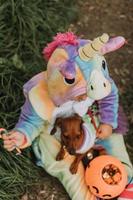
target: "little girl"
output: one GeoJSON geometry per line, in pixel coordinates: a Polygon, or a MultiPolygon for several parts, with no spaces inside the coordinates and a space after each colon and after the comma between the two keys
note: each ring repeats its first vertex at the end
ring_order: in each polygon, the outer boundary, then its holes
{"type": "MultiPolygon", "coordinates": [[[[21,111],[21,114],[18,122],[13,130],[12,130],[9,135],[3,135],[4,143],[4,147],[9,151],[11,151],[18,147],[22,149],[32,145],[37,159],[37,164],[43,167],[46,171],[60,180],[73,200],[93,200],[96,198],[89,191],[84,180],[84,169],[81,163],[77,174],[73,175],[69,172],[69,168],[73,160],[73,157],[67,154],[64,160],[60,161],[55,160],[57,154],[60,148],[59,142],[49,134],[49,130],[48,128],[52,119],[57,117],[60,112],[67,112],[73,108],[75,112],[82,116],[87,113],[88,107],[95,101],[90,97],[91,91],[88,95],[88,77],[93,78],[86,73],[85,68],[89,70],[95,67],[99,67],[98,71],[101,70],[100,75],[100,79],[102,71],[111,86],[110,92],[103,99],[98,99],[99,115],[99,126],[96,134],[99,139],[98,144],[102,145],[107,149],[108,153],[114,155],[123,162],[127,163],[126,167],[129,175],[129,180],[131,177],[132,165],[131,165],[124,143],[122,135],[113,133],[111,131],[117,127],[118,105],[118,91],[116,86],[112,79],[109,76],[106,63],[102,56],[96,53],[93,58],[86,62],[81,59],[82,57],[81,50],[83,54],[87,47],[83,45],[91,41],[78,39],[73,33],[67,33],[63,34],[59,34],[55,37],[53,42],[46,47],[44,52],[46,57],[49,59],[47,71],[40,73],[27,82],[23,88],[26,99],[21,111]],[[86,98],[86,93],[88,97],[86,98]]],[[[123,39],[115,38],[103,45],[101,37],[99,40],[103,46],[101,50],[102,54],[103,54],[111,48],[111,52],[123,45],[123,39]]],[[[94,74],[93,79],[97,80],[97,73],[94,74]]],[[[107,84],[103,83],[103,89],[106,89],[107,84]]],[[[90,83],[90,88],[93,92],[93,86],[90,83]]],[[[88,53],[83,55],[83,59],[85,56],[89,57],[88,53]]],[[[91,123],[90,122],[90,127],[95,131],[91,123]]],[[[91,44],[94,52],[95,47],[91,44]]],[[[94,41],[94,45],[96,44],[97,40],[94,41]]],[[[98,89],[98,95],[99,93],[99,87],[98,89]]]]}

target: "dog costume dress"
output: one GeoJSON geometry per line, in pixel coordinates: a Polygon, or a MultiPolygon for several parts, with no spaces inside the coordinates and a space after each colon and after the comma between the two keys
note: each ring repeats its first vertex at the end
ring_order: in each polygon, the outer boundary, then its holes
{"type": "MultiPolygon", "coordinates": [[[[90,192],[85,183],[84,176],[84,169],[82,163],[79,164],[78,172],[73,176],[69,170],[69,168],[74,158],[66,152],[64,160],[56,161],[56,156],[60,148],[60,144],[58,140],[49,134],[49,126],[52,119],[58,115],[58,113],[62,112],[63,104],[82,94],[87,93],[88,97],[93,101],[97,100],[99,111],[99,117],[97,120],[101,123],[110,124],[114,130],[117,126],[118,106],[118,91],[114,81],[110,78],[106,61],[103,55],[119,48],[125,43],[125,39],[122,37],[117,37],[110,39],[107,34],[103,34],[102,36],[97,38],[92,41],[88,40],[78,39],[71,31],[66,33],[59,33],[49,45],[44,49],[43,54],[48,61],[47,70],[35,76],[24,85],[23,89],[26,100],[22,108],[19,120],[14,129],[26,135],[27,140],[26,146],[32,145],[37,159],[37,164],[43,167],[50,175],[57,177],[64,186],[71,199],[76,200],[93,200],[97,198],[92,194],[90,192]]],[[[117,134],[114,132],[108,139],[97,142],[105,147],[108,153],[116,157],[121,161],[126,162],[126,168],[128,172],[129,180],[131,179],[132,167],[130,160],[125,147],[122,134],[117,134]]],[[[96,131],[90,121],[87,122],[94,133],[96,131]]],[[[81,111],[84,107],[82,101],[82,104],[81,111]]],[[[66,113],[68,108],[66,106],[66,113]]]]}

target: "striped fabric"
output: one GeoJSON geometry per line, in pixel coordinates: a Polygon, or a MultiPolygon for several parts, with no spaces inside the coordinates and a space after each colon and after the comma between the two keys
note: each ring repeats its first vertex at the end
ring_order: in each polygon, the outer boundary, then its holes
{"type": "Polygon", "coordinates": [[[124,191],[120,196],[118,199],[119,200],[133,200],[133,184],[130,184],[124,191]]]}

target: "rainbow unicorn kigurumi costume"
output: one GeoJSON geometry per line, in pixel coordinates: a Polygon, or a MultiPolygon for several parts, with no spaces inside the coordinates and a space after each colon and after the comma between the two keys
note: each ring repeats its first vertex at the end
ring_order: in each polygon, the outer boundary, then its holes
{"type": "MultiPolygon", "coordinates": [[[[97,118],[98,123],[103,123],[111,125],[115,130],[117,127],[118,105],[118,91],[114,81],[110,78],[106,61],[103,55],[119,48],[125,43],[125,39],[122,37],[117,37],[110,39],[108,35],[104,34],[100,37],[97,38],[92,41],[88,40],[78,39],[71,31],[63,34],[59,33],[54,39],[44,50],[44,56],[48,61],[47,70],[35,76],[24,85],[24,93],[26,100],[21,112],[19,120],[14,129],[14,131],[18,131],[26,135],[27,141],[24,147],[32,144],[37,160],[37,164],[41,166],[50,174],[58,178],[66,189],[71,199],[76,200],[93,200],[97,198],[92,194],[90,192],[85,183],[84,176],[84,169],[82,163],[80,163],[77,174],[73,175],[70,173],[69,168],[74,158],[66,152],[65,158],[59,162],[55,160],[57,154],[60,148],[60,142],[55,138],[49,134],[49,127],[52,119],[62,112],[67,112],[68,109],[72,109],[83,116],[85,115],[89,106],[97,99],[100,114],[97,118]],[[79,103],[79,109],[75,106],[77,102],[72,101],[74,98],[85,93],[88,95],[89,102],[83,101],[79,103]],[[69,105],[69,108],[66,105],[69,105]]],[[[125,148],[122,134],[118,134],[114,132],[108,139],[97,141],[97,144],[103,145],[109,154],[113,155],[126,164],[126,168],[128,172],[129,180],[130,181],[132,174],[132,166],[125,148]]],[[[89,120],[87,120],[88,126],[88,133],[90,130],[95,133],[95,129],[89,120]]],[[[121,133],[124,133],[123,128],[121,133]]]]}

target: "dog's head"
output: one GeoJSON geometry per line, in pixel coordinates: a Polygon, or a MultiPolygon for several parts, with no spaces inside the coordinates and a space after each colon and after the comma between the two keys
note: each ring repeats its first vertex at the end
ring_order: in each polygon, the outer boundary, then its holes
{"type": "Polygon", "coordinates": [[[55,122],[55,125],[51,133],[52,134],[54,134],[57,126],[60,127],[61,131],[61,139],[62,145],[64,145],[68,152],[72,155],[76,154],[76,150],[77,150],[82,146],[84,139],[84,134],[82,126],[83,122],[82,118],[76,114],[75,115],[65,118],[57,118],[55,122]]]}

